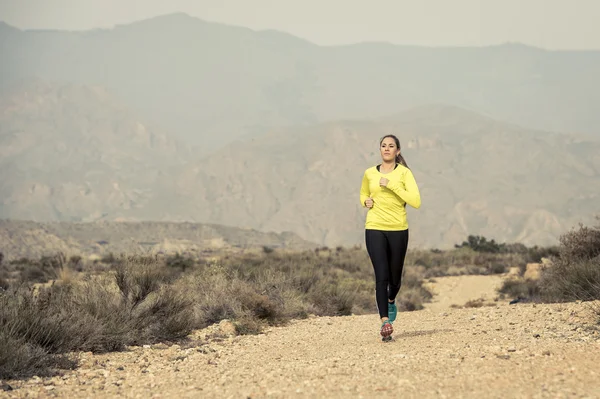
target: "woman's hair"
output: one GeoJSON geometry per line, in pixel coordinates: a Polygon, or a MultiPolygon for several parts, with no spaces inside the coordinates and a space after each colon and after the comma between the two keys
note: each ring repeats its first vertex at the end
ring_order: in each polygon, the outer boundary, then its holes
{"type": "MultiPolygon", "coordinates": [[[[398,138],[395,136],[390,134],[381,138],[380,142],[380,146],[385,138],[392,138],[395,142],[396,145],[399,151],[401,149],[400,142],[398,138]]],[[[400,152],[396,157],[396,162],[399,163],[408,168],[408,166],[404,158],[400,152]]]]}

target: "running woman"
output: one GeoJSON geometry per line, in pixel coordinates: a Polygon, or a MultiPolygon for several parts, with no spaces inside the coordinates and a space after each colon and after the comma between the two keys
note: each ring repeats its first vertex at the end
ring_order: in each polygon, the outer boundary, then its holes
{"type": "Polygon", "coordinates": [[[366,247],[374,269],[376,286],[376,301],[382,324],[380,330],[380,334],[384,340],[390,339],[393,332],[392,324],[396,318],[397,310],[395,299],[400,289],[402,274],[409,236],[406,204],[418,209],[421,205],[420,193],[414,177],[401,153],[399,138],[393,135],[385,135],[380,142],[380,151],[382,159],[382,163],[367,169],[364,173],[360,193],[360,201],[363,207],[368,208],[365,225],[365,235],[366,247]]]}

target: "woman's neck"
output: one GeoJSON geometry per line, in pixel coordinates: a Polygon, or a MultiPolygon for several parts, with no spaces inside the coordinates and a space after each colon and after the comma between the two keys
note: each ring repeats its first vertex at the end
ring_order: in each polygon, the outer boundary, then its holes
{"type": "Polygon", "coordinates": [[[396,162],[394,161],[383,161],[380,167],[380,170],[383,171],[391,171],[395,168],[396,164],[396,162]]]}

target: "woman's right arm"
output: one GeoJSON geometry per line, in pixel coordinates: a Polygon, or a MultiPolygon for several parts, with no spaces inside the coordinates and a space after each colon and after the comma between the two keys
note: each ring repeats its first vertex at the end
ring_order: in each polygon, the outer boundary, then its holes
{"type": "Polygon", "coordinates": [[[362,206],[366,208],[365,202],[370,196],[369,181],[367,177],[366,170],[365,172],[362,181],[360,192],[360,201],[362,206]]]}

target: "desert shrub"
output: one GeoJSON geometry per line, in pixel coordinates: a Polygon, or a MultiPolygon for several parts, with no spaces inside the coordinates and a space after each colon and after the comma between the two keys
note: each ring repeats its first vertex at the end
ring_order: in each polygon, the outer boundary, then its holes
{"type": "Polygon", "coordinates": [[[116,255],[111,252],[105,255],[101,258],[101,262],[105,264],[109,264],[110,265],[117,262],[118,258],[116,255]]]}
{"type": "MultiPolygon", "coordinates": [[[[72,365],[65,353],[77,345],[73,341],[82,342],[76,330],[75,319],[68,314],[53,306],[53,298],[46,292],[35,295],[32,289],[27,290],[10,290],[0,294],[0,378],[16,378],[34,375],[51,375],[54,368],[67,364],[72,365]]],[[[61,297],[60,291],[56,296],[61,297]]]]}
{"type": "Polygon", "coordinates": [[[162,285],[168,282],[169,277],[168,270],[160,265],[151,258],[145,257],[124,257],[115,263],[115,280],[125,302],[133,309],[145,300],[150,294],[159,290],[162,285]]]}
{"type": "Polygon", "coordinates": [[[402,286],[396,301],[398,306],[398,309],[402,311],[413,311],[423,309],[423,303],[428,302],[432,297],[432,293],[423,287],[422,271],[418,269],[406,268],[404,270],[404,274],[402,278],[402,286]]]}
{"type": "Polygon", "coordinates": [[[167,257],[165,262],[166,262],[167,267],[179,270],[179,271],[184,272],[194,267],[197,264],[193,258],[184,256],[178,253],[167,257]]]}
{"type": "Polygon", "coordinates": [[[7,279],[9,275],[16,283],[46,283],[50,281],[55,280],[72,273],[78,273],[84,271],[82,257],[74,255],[68,258],[63,253],[57,253],[56,255],[48,256],[43,256],[39,259],[20,258],[0,265],[0,275],[7,279]]]}
{"type": "Polygon", "coordinates": [[[36,375],[41,377],[54,375],[57,369],[73,369],[77,366],[77,362],[73,356],[62,354],[52,354],[40,347],[29,343],[24,339],[18,337],[9,331],[4,329],[0,329],[0,379],[13,379],[24,378],[36,375]]]}
{"type": "Polygon", "coordinates": [[[275,251],[274,250],[272,247],[267,246],[263,246],[262,248],[264,253],[267,254],[269,254],[275,251]]]}
{"type": "Polygon", "coordinates": [[[91,277],[84,281],[67,284],[53,284],[47,287],[36,288],[24,286],[0,293],[0,330],[4,336],[2,342],[11,342],[10,356],[0,355],[0,369],[5,377],[50,373],[52,368],[69,365],[67,353],[74,351],[88,351],[99,352],[121,350],[130,345],[180,339],[188,335],[197,324],[194,318],[193,307],[184,288],[170,282],[163,266],[144,258],[127,258],[120,261],[118,270],[111,275],[91,277]]]}
{"type": "MultiPolygon", "coordinates": [[[[310,314],[329,316],[368,313],[376,312],[373,269],[367,254],[359,249],[340,250],[323,247],[316,250],[296,253],[283,253],[275,251],[264,254],[250,254],[225,257],[216,264],[197,270],[186,279],[190,287],[187,291],[192,292],[200,325],[204,326],[230,318],[236,324],[240,319],[245,321],[240,325],[271,325],[283,323],[290,319],[306,317],[310,314]],[[250,318],[256,320],[258,324],[249,323],[250,318]]],[[[431,295],[422,285],[422,277],[417,273],[408,272],[401,295],[409,296],[404,291],[412,290],[410,301],[406,300],[407,305],[401,310],[414,310],[422,308],[422,304],[430,299],[431,295]]],[[[256,331],[240,327],[239,331],[256,331]]]]}
{"type": "Polygon", "coordinates": [[[407,288],[402,290],[401,291],[396,300],[396,302],[400,311],[414,311],[419,310],[423,308],[423,298],[421,290],[414,288],[407,288]]]}
{"type": "Polygon", "coordinates": [[[472,249],[477,252],[492,253],[497,253],[501,252],[504,248],[505,244],[499,244],[493,239],[489,241],[484,237],[480,236],[469,235],[466,241],[464,241],[459,245],[455,245],[456,248],[460,248],[467,247],[472,249]]]}
{"type": "Polygon", "coordinates": [[[490,264],[489,271],[492,274],[501,274],[506,272],[506,265],[502,263],[498,262],[493,262],[490,264]]]}
{"type": "MultiPolygon", "coordinates": [[[[291,319],[306,317],[311,314],[333,316],[376,312],[373,270],[366,252],[357,248],[345,250],[321,248],[317,251],[290,253],[275,251],[227,256],[217,262],[196,260],[181,257],[111,256],[107,271],[74,279],[59,279],[48,286],[23,285],[0,294],[3,301],[0,316],[1,330],[12,347],[9,356],[1,357],[0,369],[6,375],[42,374],[56,367],[67,367],[68,353],[74,351],[102,352],[123,350],[126,346],[182,339],[192,331],[229,318],[238,334],[256,334],[266,326],[282,324],[291,319]]],[[[401,292],[398,298],[401,311],[419,310],[432,296],[422,285],[422,268],[407,267],[401,292]]],[[[28,260],[19,264],[27,266],[35,262],[43,270],[65,270],[64,258],[48,258],[38,262],[28,260]]],[[[82,260],[70,259],[67,263],[75,267],[82,260]]]]}
{"type": "Polygon", "coordinates": [[[555,246],[543,247],[534,246],[526,249],[525,253],[524,262],[527,263],[541,263],[544,258],[548,259],[559,255],[559,246],[555,246]]]}
{"type": "Polygon", "coordinates": [[[238,316],[234,323],[235,330],[238,335],[255,335],[260,333],[264,328],[267,324],[263,320],[257,319],[251,315],[247,314],[243,314],[238,316]]]}
{"type": "Polygon", "coordinates": [[[129,341],[129,344],[138,344],[176,340],[184,338],[198,325],[194,318],[193,303],[188,297],[186,292],[171,286],[163,286],[149,302],[147,305],[139,308],[135,315],[135,331],[137,331],[137,336],[133,339],[129,341]]]}
{"type": "Polygon", "coordinates": [[[10,288],[10,284],[5,274],[1,273],[0,274],[0,292],[8,290],[10,288]]]}
{"type": "MultiPolygon", "coordinates": [[[[595,300],[600,299],[600,226],[590,227],[580,225],[578,229],[574,229],[564,234],[560,237],[558,246],[545,249],[535,247],[528,252],[529,260],[546,258],[542,266],[539,280],[516,278],[506,280],[499,290],[500,294],[516,298],[547,302],[557,302],[579,300],[595,300]]],[[[525,267],[521,267],[521,276],[525,270],[525,267]]]]}
{"type": "Polygon", "coordinates": [[[308,299],[315,307],[317,315],[323,316],[326,315],[333,316],[350,315],[352,312],[355,292],[345,287],[340,286],[336,281],[327,282],[320,280],[308,293],[308,299]]]}
{"type": "Polygon", "coordinates": [[[559,258],[569,261],[570,260],[577,260],[596,259],[600,254],[600,225],[592,227],[581,225],[580,224],[579,229],[570,231],[560,237],[559,258]]]}
{"type": "Polygon", "coordinates": [[[539,262],[557,252],[557,247],[533,247],[529,248],[522,244],[498,244],[494,240],[488,241],[484,237],[470,236],[469,240],[460,245],[455,245],[455,249],[445,250],[434,249],[430,250],[417,250],[409,251],[406,258],[406,265],[411,266],[423,266],[423,278],[465,275],[486,275],[506,273],[512,267],[518,267],[523,273],[528,263],[539,262]]]}
{"type": "Polygon", "coordinates": [[[560,245],[557,256],[551,258],[550,265],[542,270],[540,287],[545,300],[552,301],[591,300],[600,299],[600,226],[590,227],[580,225],[579,229],[570,231],[560,237],[560,245]]]}
{"type": "Polygon", "coordinates": [[[267,290],[258,288],[240,279],[236,279],[232,281],[231,291],[232,297],[239,301],[241,310],[252,317],[259,319],[267,320],[271,322],[275,322],[282,317],[283,308],[283,304],[280,298],[276,294],[267,295],[267,290]]]}
{"type": "Polygon", "coordinates": [[[53,257],[44,256],[38,260],[24,258],[11,262],[18,274],[21,282],[36,283],[44,283],[57,278],[59,271],[62,266],[62,262],[63,258],[59,256],[53,257]]]}
{"type": "Polygon", "coordinates": [[[165,265],[150,257],[123,257],[116,264],[115,280],[120,294],[120,300],[121,313],[128,316],[132,327],[130,330],[136,335],[128,338],[128,344],[134,344],[149,343],[182,338],[191,332],[197,323],[193,317],[193,305],[186,291],[186,287],[177,284],[169,270],[165,265]]]}
{"type": "Polygon", "coordinates": [[[506,279],[498,290],[499,294],[505,295],[511,298],[527,299],[536,301],[539,300],[540,294],[540,290],[539,286],[538,281],[520,278],[513,278],[509,279],[506,279]]]}
{"type": "Polygon", "coordinates": [[[485,301],[484,300],[480,298],[481,299],[475,299],[467,301],[463,306],[463,307],[468,308],[476,308],[483,307],[485,303],[485,301]]]}

